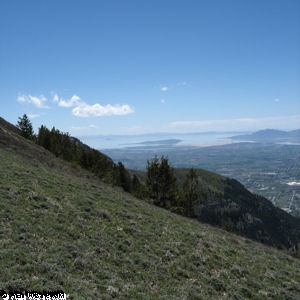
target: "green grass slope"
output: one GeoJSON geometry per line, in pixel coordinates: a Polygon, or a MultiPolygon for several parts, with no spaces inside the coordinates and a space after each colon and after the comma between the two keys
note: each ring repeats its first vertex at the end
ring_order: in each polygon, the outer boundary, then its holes
{"type": "MultiPolygon", "coordinates": [[[[211,225],[220,227],[229,231],[265,244],[282,249],[288,249],[296,255],[300,255],[300,219],[293,216],[275,206],[268,200],[261,196],[253,194],[237,181],[206,170],[196,168],[197,173],[203,195],[199,200],[194,203],[194,217],[201,221],[211,225]]],[[[181,187],[190,169],[184,168],[174,168],[177,184],[181,187]]],[[[145,181],[146,173],[141,171],[131,171],[139,177],[141,181],[145,181]]]]}
{"type": "Polygon", "coordinates": [[[134,198],[120,189],[106,185],[84,170],[74,168],[63,161],[57,159],[45,150],[7,130],[0,127],[0,290],[62,290],[70,295],[69,299],[206,299],[210,298],[265,299],[277,297],[281,299],[298,299],[300,294],[300,261],[279,250],[273,249],[199,222],[178,216],[134,198]]]}

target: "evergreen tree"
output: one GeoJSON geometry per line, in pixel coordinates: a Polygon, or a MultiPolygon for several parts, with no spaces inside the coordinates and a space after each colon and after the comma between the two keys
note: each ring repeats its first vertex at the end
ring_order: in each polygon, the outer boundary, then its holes
{"type": "Polygon", "coordinates": [[[48,150],[50,150],[51,140],[50,131],[46,126],[42,125],[39,129],[37,137],[37,144],[43,147],[48,150]]]}
{"type": "Polygon", "coordinates": [[[147,161],[147,173],[146,184],[148,192],[149,197],[154,200],[154,204],[165,207],[171,206],[175,204],[177,186],[176,183],[176,178],[174,174],[174,169],[169,165],[167,157],[162,156],[160,163],[156,155],[151,162],[147,161]]]}
{"type": "Polygon", "coordinates": [[[191,217],[195,216],[194,215],[194,206],[196,202],[200,197],[200,192],[201,194],[199,182],[199,177],[195,169],[191,168],[186,176],[185,180],[183,184],[183,188],[185,199],[185,212],[186,216],[191,217]]]}
{"type": "Polygon", "coordinates": [[[153,199],[155,204],[158,204],[159,200],[159,178],[160,180],[159,168],[160,164],[157,156],[156,156],[151,160],[153,161],[147,161],[147,174],[146,181],[147,191],[150,198],[151,199],[153,199]]]}
{"type": "Polygon", "coordinates": [[[34,137],[34,133],[33,129],[32,124],[27,115],[25,113],[21,118],[20,116],[16,126],[19,130],[20,128],[21,134],[22,136],[28,139],[33,139],[34,137]]]}
{"type": "Polygon", "coordinates": [[[82,143],[77,139],[69,135],[69,133],[64,133],[53,127],[50,131],[46,126],[42,125],[39,130],[36,140],[36,143],[42,146],[57,156],[67,161],[71,162],[76,166],[78,165],[88,170],[97,176],[107,181],[123,187],[125,191],[130,192],[131,190],[131,177],[130,175],[122,163],[116,164],[107,156],[95,149],[93,149],[82,143]]]}
{"type": "Polygon", "coordinates": [[[175,202],[176,195],[175,195],[177,187],[176,184],[176,178],[174,174],[174,169],[169,165],[168,158],[163,156],[161,158],[161,162],[159,168],[159,200],[163,207],[172,206],[174,206],[175,202]]]}
{"type": "Polygon", "coordinates": [[[124,166],[120,161],[115,167],[115,174],[116,172],[115,179],[115,184],[122,187],[125,190],[123,191],[130,192],[131,190],[131,178],[128,172],[125,168],[124,166]]]}
{"type": "Polygon", "coordinates": [[[134,174],[132,178],[131,186],[132,190],[132,194],[137,197],[141,199],[143,199],[145,196],[145,191],[144,187],[141,183],[137,176],[137,175],[134,174]]]}

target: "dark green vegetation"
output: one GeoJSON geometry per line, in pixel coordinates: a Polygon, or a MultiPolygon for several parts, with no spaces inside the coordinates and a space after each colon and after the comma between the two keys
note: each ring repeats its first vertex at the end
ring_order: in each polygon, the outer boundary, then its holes
{"type": "MultiPolygon", "coordinates": [[[[56,156],[70,162],[74,166],[79,166],[91,172],[96,175],[105,182],[120,186],[126,191],[135,194],[139,194],[139,189],[140,185],[136,177],[132,178],[121,162],[116,164],[106,155],[84,144],[79,140],[71,136],[67,133],[63,133],[54,127],[50,130],[45,126],[42,125],[39,129],[37,134],[35,135],[32,128],[32,124],[25,113],[22,118],[20,117],[16,128],[22,136],[33,141],[37,144],[48,150],[56,156]]],[[[5,126],[6,121],[2,119],[2,123],[5,126]]]]}
{"type": "MultiPolygon", "coordinates": [[[[172,169],[167,171],[167,176],[162,176],[164,172],[160,173],[162,164],[166,160],[163,156],[160,165],[158,159],[154,158],[151,163],[147,165],[146,181],[148,189],[150,188],[153,201],[155,204],[167,208],[172,211],[183,215],[196,218],[200,221],[219,226],[219,227],[272,246],[298,250],[297,244],[300,242],[300,219],[292,216],[280,209],[276,207],[268,200],[261,196],[253,194],[246,190],[242,184],[235,180],[225,177],[200,169],[172,169]],[[153,170],[158,163],[156,174],[153,170]],[[176,183],[174,179],[178,179],[176,183]],[[149,183],[149,176],[151,179],[149,183]]],[[[166,169],[165,165],[162,169],[166,169]]]]}
{"type": "Polygon", "coordinates": [[[237,180],[253,193],[261,195],[270,200],[275,205],[286,210],[293,215],[300,216],[300,145],[265,144],[255,143],[235,143],[221,146],[205,147],[173,147],[166,150],[162,149],[142,150],[138,148],[119,149],[115,150],[111,149],[105,151],[113,160],[122,161],[126,168],[145,170],[146,161],[150,159],[155,155],[168,155],[169,160],[172,165],[177,168],[200,168],[212,171],[237,180]],[[298,185],[289,185],[293,182],[298,182],[298,185]]]}
{"type": "Polygon", "coordinates": [[[19,117],[18,123],[17,124],[17,128],[21,131],[21,135],[26,138],[28,139],[32,139],[34,138],[34,134],[33,127],[31,123],[31,122],[26,114],[24,114],[23,117],[19,117]]]}
{"type": "Polygon", "coordinates": [[[300,294],[300,261],[284,252],[252,241],[196,221],[179,216],[135,198],[118,187],[106,184],[96,175],[63,160],[31,141],[0,125],[0,220],[1,224],[0,239],[0,289],[9,290],[62,290],[71,295],[70,299],[108,299],[112,298],[143,299],[190,299],[201,298],[270,299],[276,297],[284,299],[297,299],[300,294]]]}
{"type": "Polygon", "coordinates": [[[169,164],[167,158],[161,157],[160,162],[157,157],[154,157],[151,162],[149,160],[147,166],[147,171],[146,184],[148,197],[153,200],[153,204],[170,209],[176,206],[178,202],[177,197],[178,197],[177,193],[176,176],[175,178],[174,170],[169,164]]]}

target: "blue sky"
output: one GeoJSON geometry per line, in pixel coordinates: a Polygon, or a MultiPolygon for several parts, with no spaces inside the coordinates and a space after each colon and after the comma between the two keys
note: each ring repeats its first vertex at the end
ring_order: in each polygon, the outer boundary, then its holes
{"type": "Polygon", "coordinates": [[[76,136],[106,134],[134,134],[160,132],[186,132],[255,130],[273,128],[289,130],[300,128],[300,0],[187,0],[183,1],[173,0],[148,1],[132,0],[0,0],[0,95],[1,111],[0,116],[15,124],[23,113],[29,114],[35,130],[43,124],[50,128],[55,127],[76,136]]]}

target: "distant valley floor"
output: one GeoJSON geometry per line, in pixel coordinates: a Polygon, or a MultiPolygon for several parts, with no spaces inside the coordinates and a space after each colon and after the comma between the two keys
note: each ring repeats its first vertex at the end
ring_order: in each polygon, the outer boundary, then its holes
{"type": "Polygon", "coordinates": [[[142,147],[131,147],[119,149],[107,149],[101,151],[108,155],[115,161],[121,161],[127,168],[139,170],[146,170],[147,160],[152,159],[154,155],[167,155],[172,166],[180,168],[200,168],[208,170],[236,179],[245,185],[250,191],[261,195],[272,201],[274,205],[282,208],[293,215],[300,216],[300,145],[265,144],[259,143],[235,143],[220,146],[204,147],[186,147],[182,146],[164,147],[153,147],[145,145],[142,147]]]}

